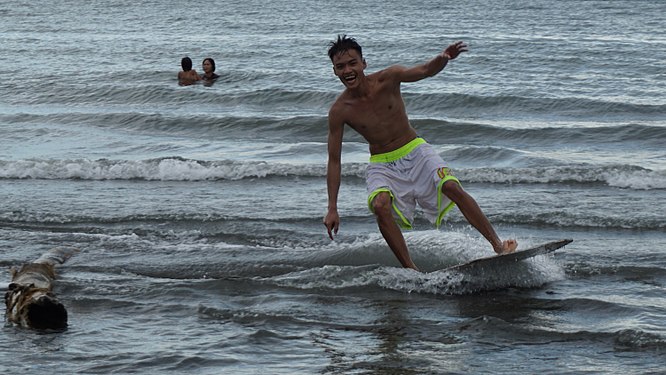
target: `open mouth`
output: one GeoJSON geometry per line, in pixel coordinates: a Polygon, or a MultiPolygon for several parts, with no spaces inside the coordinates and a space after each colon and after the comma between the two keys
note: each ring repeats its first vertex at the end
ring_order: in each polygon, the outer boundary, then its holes
{"type": "Polygon", "coordinates": [[[356,81],[357,75],[355,74],[351,74],[343,76],[343,80],[348,84],[352,84],[356,81]]]}

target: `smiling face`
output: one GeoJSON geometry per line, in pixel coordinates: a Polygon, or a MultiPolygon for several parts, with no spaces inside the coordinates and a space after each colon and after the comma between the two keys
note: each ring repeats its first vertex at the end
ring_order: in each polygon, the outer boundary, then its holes
{"type": "Polygon", "coordinates": [[[333,56],[332,60],[333,64],[333,69],[335,74],[347,88],[352,89],[357,88],[360,84],[363,78],[365,77],[364,70],[367,66],[366,62],[362,57],[359,52],[353,49],[348,49],[333,56]]]}

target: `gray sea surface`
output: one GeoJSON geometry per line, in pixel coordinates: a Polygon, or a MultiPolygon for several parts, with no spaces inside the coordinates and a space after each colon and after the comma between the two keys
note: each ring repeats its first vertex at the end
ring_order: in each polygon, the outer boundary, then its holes
{"type": "Polygon", "coordinates": [[[59,268],[54,293],[69,311],[69,328],[60,332],[41,332],[5,324],[0,332],[0,369],[1,373],[292,374],[658,374],[666,367],[666,1],[384,1],[346,2],[296,0],[269,2],[251,0],[227,2],[69,1],[3,2],[0,10],[0,256],[3,292],[10,280],[9,268],[28,263],[56,246],[74,247],[80,251],[59,268]],[[464,40],[470,48],[435,77],[401,86],[413,127],[434,146],[486,213],[502,238],[517,238],[521,248],[570,237],[575,242],[553,253],[484,272],[456,273],[445,268],[493,253],[489,245],[454,209],[438,231],[419,212],[413,231],[404,232],[413,259],[426,273],[402,269],[383,240],[367,207],[364,174],[369,155],[366,142],[347,127],[343,151],[343,175],[339,206],[342,223],[336,240],[330,241],[321,222],[326,210],[327,112],[343,86],[334,75],[327,54],[328,42],[345,33],[360,41],[370,73],[397,63],[409,67],[429,60],[454,41],[464,40]],[[189,55],[200,73],[203,58],[214,57],[220,78],[212,85],[178,86],[181,57],[189,55]]]}

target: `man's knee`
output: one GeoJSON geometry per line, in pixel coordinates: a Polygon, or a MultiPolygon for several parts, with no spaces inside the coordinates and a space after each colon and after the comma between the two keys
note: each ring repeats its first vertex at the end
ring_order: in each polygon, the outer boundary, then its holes
{"type": "Polygon", "coordinates": [[[458,198],[466,194],[463,189],[461,185],[456,180],[450,180],[443,183],[441,189],[442,189],[442,193],[450,199],[455,202],[458,198]]]}
{"type": "Polygon", "coordinates": [[[390,194],[387,192],[381,192],[375,197],[372,203],[373,211],[376,216],[382,216],[391,215],[392,203],[390,194]]]}
{"type": "Polygon", "coordinates": [[[442,184],[442,192],[446,193],[448,191],[453,192],[457,191],[462,190],[462,188],[460,184],[455,180],[448,180],[442,184]]]}

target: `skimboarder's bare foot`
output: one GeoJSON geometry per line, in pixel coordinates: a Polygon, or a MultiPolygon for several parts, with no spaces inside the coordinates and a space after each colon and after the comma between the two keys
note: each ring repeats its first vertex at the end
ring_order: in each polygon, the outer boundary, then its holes
{"type": "Polygon", "coordinates": [[[517,247],[517,241],[514,239],[509,239],[511,240],[506,240],[502,242],[502,246],[500,249],[496,248],[494,249],[496,253],[500,255],[515,252],[515,251],[517,247]]]}

